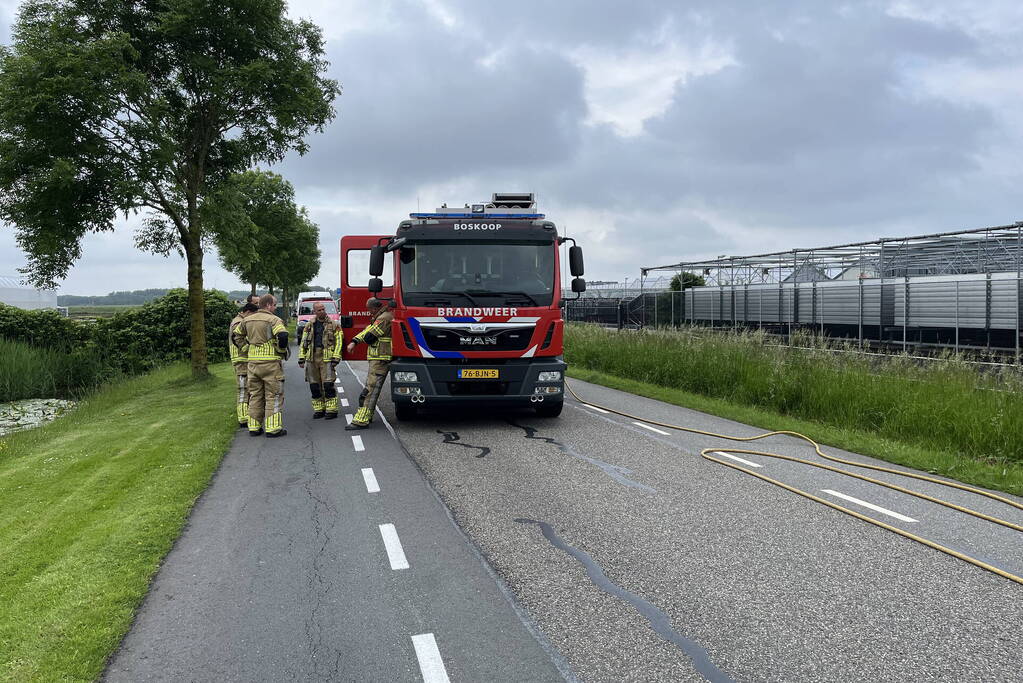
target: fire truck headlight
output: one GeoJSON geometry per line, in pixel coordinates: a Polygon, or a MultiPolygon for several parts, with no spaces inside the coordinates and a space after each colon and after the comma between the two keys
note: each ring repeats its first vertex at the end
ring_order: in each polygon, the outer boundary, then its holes
{"type": "Polygon", "coordinates": [[[538,382],[548,382],[559,381],[562,379],[562,375],[560,371],[541,371],[538,376],[538,382]]]}
{"type": "Polygon", "coordinates": [[[394,373],[394,380],[398,382],[402,382],[411,383],[418,382],[418,377],[416,372],[408,372],[398,371],[394,373]]]}

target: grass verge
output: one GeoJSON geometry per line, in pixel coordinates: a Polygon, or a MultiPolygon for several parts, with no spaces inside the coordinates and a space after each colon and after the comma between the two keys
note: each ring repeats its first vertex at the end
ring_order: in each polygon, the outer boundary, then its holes
{"type": "MultiPolygon", "coordinates": [[[[676,389],[668,388],[585,369],[570,367],[567,373],[569,377],[646,397],[739,422],[769,431],[791,430],[804,434],[818,442],[826,452],[830,446],[865,455],[981,487],[1023,496],[1023,467],[1012,463],[992,464],[883,438],[871,433],[798,419],[749,406],[745,406],[676,389]]],[[[759,448],[752,444],[740,447],[759,448]]]]}
{"type": "Polygon", "coordinates": [[[974,371],[950,366],[935,370],[914,368],[897,359],[885,368],[870,367],[861,359],[765,348],[754,340],[705,339],[687,340],[674,333],[621,333],[570,326],[566,334],[566,359],[570,364],[569,376],[771,430],[794,430],[825,444],[992,489],[1023,495],[1023,462],[1019,458],[1020,442],[1013,441],[1023,416],[1017,391],[995,391],[996,378],[978,377],[974,371]]]}
{"type": "Polygon", "coordinates": [[[0,439],[0,616],[0,679],[21,681],[94,680],[130,625],[134,613],[160,563],[179,534],[187,514],[221,460],[236,429],[232,409],[233,385],[230,365],[214,366],[212,379],[195,383],[183,363],[103,388],[82,403],[74,413],[46,426],[0,439]]]}

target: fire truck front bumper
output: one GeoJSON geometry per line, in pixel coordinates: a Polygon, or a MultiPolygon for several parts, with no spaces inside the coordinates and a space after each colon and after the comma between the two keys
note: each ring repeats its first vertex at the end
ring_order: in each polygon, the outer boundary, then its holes
{"type": "Polygon", "coordinates": [[[541,403],[561,403],[564,398],[564,378],[567,365],[560,357],[509,359],[497,361],[482,359],[478,362],[460,359],[453,361],[441,359],[397,359],[390,364],[391,397],[394,403],[420,407],[440,406],[457,403],[465,404],[515,407],[535,405],[541,403]]]}

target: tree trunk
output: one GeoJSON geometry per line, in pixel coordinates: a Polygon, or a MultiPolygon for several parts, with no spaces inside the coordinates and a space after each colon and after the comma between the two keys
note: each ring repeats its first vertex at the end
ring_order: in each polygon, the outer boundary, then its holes
{"type": "Polygon", "coordinates": [[[203,281],[203,253],[200,241],[189,233],[189,238],[184,245],[187,263],[188,295],[191,349],[191,371],[193,379],[200,379],[208,377],[207,347],[205,325],[205,307],[203,281]]]}
{"type": "Polygon", "coordinates": [[[255,296],[257,287],[255,282],[251,283],[251,289],[250,294],[255,296]]]}

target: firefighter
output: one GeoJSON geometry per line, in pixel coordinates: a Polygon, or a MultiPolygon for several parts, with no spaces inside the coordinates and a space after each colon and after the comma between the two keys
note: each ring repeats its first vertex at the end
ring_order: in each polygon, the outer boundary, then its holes
{"type": "Polygon", "coordinates": [[[235,372],[238,389],[236,408],[236,415],[241,428],[247,427],[248,421],[247,360],[247,347],[239,348],[233,343],[232,336],[236,327],[244,318],[258,310],[257,302],[258,295],[249,295],[244,305],[230,323],[228,333],[228,345],[231,359],[235,372]]]}
{"type": "Polygon", "coordinates": [[[258,436],[264,433],[270,438],[284,436],[288,432],[283,428],[284,386],[283,360],[288,356],[288,334],[282,320],[274,314],[277,302],[273,295],[267,294],[259,298],[259,310],[249,315],[239,323],[232,335],[234,344],[239,348],[248,348],[247,356],[248,406],[248,426],[250,436],[258,436]]]}
{"type": "Polygon", "coordinates": [[[391,352],[391,333],[393,314],[388,310],[387,301],[373,297],[367,300],[367,309],[372,318],[370,324],[361,332],[353,338],[346,348],[351,354],[358,343],[367,343],[367,358],[369,364],[366,385],[365,397],[351,424],[346,426],[345,430],[355,430],[366,429],[372,421],[378,399],[384,383],[392,357],[391,352]]]}
{"type": "Polygon", "coordinates": [[[343,337],[340,326],[328,317],[325,306],[321,301],[313,304],[314,320],[305,326],[300,343],[298,367],[305,369],[305,380],[309,385],[314,419],[336,419],[338,415],[338,403],[336,385],[336,366],[340,362],[343,337]]]}

